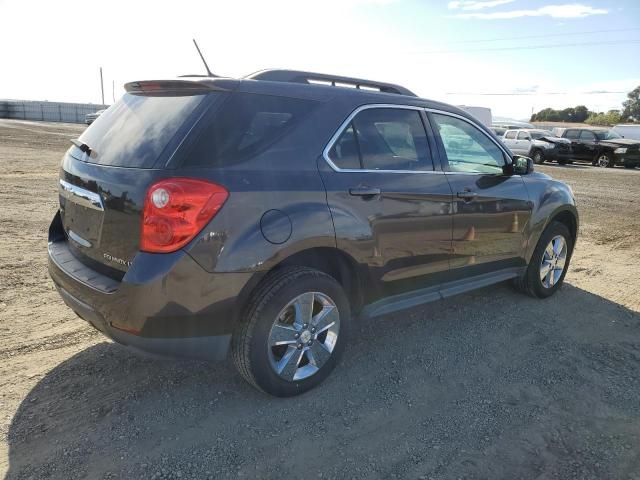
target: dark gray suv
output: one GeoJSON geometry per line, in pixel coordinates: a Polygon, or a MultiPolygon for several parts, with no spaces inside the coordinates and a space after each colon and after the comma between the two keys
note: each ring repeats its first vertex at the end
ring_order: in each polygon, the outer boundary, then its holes
{"type": "Polygon", "coordinates": [[[150,352],[205,359],[225,359],[229,349],[241,374],[257,388],[278,396],[294,395],[314,387],[330,373],[346,346],[353,318],[371,318],[502,281],[513,280],[520,289],[539,298],[551,296],[563,282],[578,232],[578,215],[571,189],[546,175],[533,172],[531,159],[512,156],[491,131],[459,108],[419,98],[402,86],[305,72],[271,70],[238,80],[214,77],[128,83],[124,97],[106,111],[73,143],[62,159],[59,182],[60,206],[49,229],[49,272],[66,305],[114,341],[150,352]]]}

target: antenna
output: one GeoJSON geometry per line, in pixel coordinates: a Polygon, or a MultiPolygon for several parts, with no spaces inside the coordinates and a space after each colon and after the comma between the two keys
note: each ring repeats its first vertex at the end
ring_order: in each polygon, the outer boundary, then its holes
{"type": "Polygon", "coordinates": [[[205,59],[195,39],[193,39],[193,42],[198,53],[200,57],[201,58],[207,72],[208,76],[214,77],[218,76],[211,72],[205,59]]]}

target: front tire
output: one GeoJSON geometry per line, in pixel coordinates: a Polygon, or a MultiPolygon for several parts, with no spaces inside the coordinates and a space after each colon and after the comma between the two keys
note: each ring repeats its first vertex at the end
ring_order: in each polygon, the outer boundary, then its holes
{"type": "Polygon", "coordinates": [[[568,268],[574,245],[574,240],[565,224],[558,222],[552,222],[545,230],[539,240],[525,274],[515,281],[517,288],[523,292],[538,298],[546,298],[554,294],[562,285],[568,268]]]}
{"type": "Polygon", "coordinates": [[[545,158],[544,153],[540,150],[536,149],[533,153],[532,158],[535,164],[542,164],[545,162],[545,158]]]}
{"type": "Polygon", "coordinates": [[[234,363],[243,377],[256,388],[272,395],[283,397],[298,395],[319,385],[332,371],[340,358],[346,342],[350,321],[350,311],[348,299],[339,283],[333,278],[319,271],[304,267],[290,267],[271,274],[261,285],[252,296],[246,311],[233,336],[232,348],[234,363]]]}
{"type": "Polygon", "coordinates": [[[604,152],[603,152],[598,155],[596,162],[597,166],[601,167],[602,168],[610,168],[614,167],[614,160],[610,153],[604,152]]]}

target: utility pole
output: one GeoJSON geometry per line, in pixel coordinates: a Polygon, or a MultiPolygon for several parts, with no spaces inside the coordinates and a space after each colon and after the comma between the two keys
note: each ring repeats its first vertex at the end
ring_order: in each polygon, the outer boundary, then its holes
{"type": "Polygon", "coordinates": [[[101,91],[102,105],[104,105],[104,93],[103,76],[102,67],[100,67],[100,73],[101,91]]]}

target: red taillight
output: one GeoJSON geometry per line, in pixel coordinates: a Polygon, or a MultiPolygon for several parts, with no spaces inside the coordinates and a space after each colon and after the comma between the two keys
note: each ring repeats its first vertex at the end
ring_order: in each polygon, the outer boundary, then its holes
{"type": "Polygon", "coordinates": [[[192,240],[215,215],[223,205],[228,197],[228,192],[224,187],[207,181],[187,178],[172,178],[159,181],[149,187],[144,200],[143,218],[140,247],[142,251],[157,253],[166,253],[176,251],[192,240]]]}

